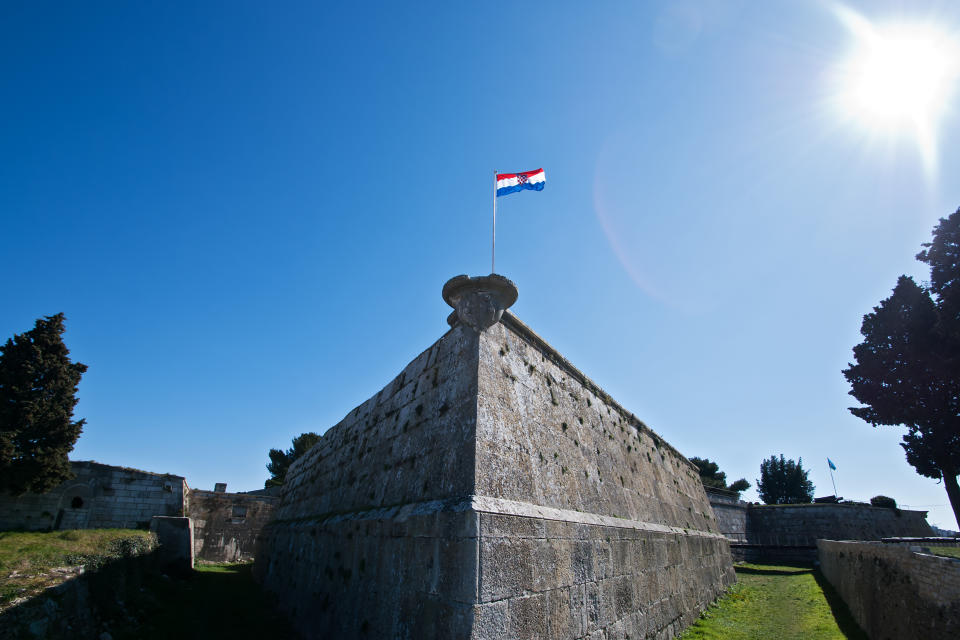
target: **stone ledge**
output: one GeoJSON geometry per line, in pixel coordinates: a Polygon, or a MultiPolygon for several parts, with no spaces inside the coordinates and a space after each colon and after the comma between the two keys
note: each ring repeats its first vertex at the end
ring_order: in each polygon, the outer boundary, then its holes
{"type": "Polygon", "coordinates": [[[332,523],[365,520],[388,520],[403,521],[412,517],[444,512],[456,513],[463,512],[472,512],[531,518],[590,525],[726,540],[723,534],[597,514],[549,507],[510,500],[474,495],[444,500],[435,500],[340,513],[330,513],[273,521],[268,526],[273,527],[287,524],[313,522],[332,523]]]}

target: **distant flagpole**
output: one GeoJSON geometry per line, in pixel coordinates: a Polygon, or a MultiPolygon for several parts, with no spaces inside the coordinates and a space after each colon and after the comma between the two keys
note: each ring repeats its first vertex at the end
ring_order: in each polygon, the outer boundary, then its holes
{"type": "Polygon", "coordinates": [[[833,470],[835,467],[828,457],[828,467],[830,471],[831,481],[833,485],[835,498],[837,498],[837,491],[833,474],[833,470]]]}
{"type": "Polygon", "coordinates": [[[496,219],[497,191],[497,171],[494,169],[494,179],[493,202],[493,217],[492,240],[492,251],[491,270],[491,274],[495,273],[495,241],[496,219]]]}

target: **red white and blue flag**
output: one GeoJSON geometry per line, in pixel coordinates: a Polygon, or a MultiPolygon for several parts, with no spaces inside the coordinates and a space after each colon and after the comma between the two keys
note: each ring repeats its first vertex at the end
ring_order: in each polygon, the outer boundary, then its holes
{"type": "Polygon", "coordinates": [[[498,197],[522,190],[529,190],[542,191],[545,185],[545,176],[543,168],[535,170],[517,173],[496,174],[496,196],[498,197]]]}

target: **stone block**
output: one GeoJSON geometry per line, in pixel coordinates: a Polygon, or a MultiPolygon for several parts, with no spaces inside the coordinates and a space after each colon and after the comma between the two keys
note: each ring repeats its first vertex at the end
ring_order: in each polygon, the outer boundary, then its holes
{"type": "Polygon", "coordinates": [[[531,640],[548,639],[549,635],[547,600],[546,594],[537,594],[533,595],[510,598],[508,602],[509,612],[509,625],[510,631],[508,637],[513,638],[522,638],[531,640]]]}
{"type": "Polygon", "coordinates": [[[194,562],[194,551],[193,524],[189,518],[181,517],[154,516],[151,520],[150,530],[156,534],[159,545],[159,563],[167,571],[182,575],[189,573],[193,570],[194,562]]]}

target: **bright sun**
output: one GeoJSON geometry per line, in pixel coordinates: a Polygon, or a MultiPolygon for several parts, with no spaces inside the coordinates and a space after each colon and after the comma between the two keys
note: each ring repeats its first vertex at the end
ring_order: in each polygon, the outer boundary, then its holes
{"type": "Polygon", "coordinates": [[[867,129],[868,133],[892,136],[912,135],[917,143],[928,169],[935,169],[938,126],[950,104],[960,69],[960,47],[955,37],[933,24],[899,22],[882,25],[872,23],[859,14],[845,7],[836,7],[835,13],[854,38],[854,48],[842,66],[840,90],[842,107],[846,115],[867,129]]]}

